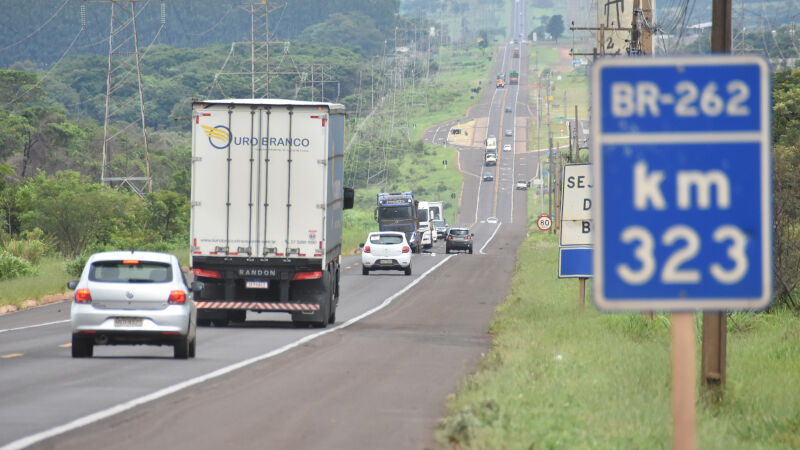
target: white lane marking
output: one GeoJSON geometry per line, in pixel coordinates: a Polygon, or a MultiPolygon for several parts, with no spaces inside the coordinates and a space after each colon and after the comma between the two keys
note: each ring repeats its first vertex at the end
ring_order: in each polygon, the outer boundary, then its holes
{"type": "Polygon", "coordinates": [[[193,386],[230,373],[245,367],[281,354],[298,347],[320,337],[350,326],[383,309],[453,257],[451,254],[422,274],[402,289],[384,300],[381,304],[339,325],[314,334],[308,335],[292,343],[263,354],[216,370],[211,372],[159,390],[147,395],[124,402],[106,409],[32,435],[27,436],[0,447],[0,450],[16,450],[25,448],[39,442],[105,419],[193,386]]]}
{"type": "Polygon", "coordinates": [[[499,230],[502,224],[503,223],[498,222],[497,227],[493,233],[483,246],[481,248],[479,251],[480,254],[487,254],[483,251],[489,244],[495,236],[499,230]]]}
{"type": "Polygon", "coordinates": [[[57,324],[68,323],[71,321],[67,319],[65,320],[55,321],[32,325],[21,327],[6,329],[0,329],[0,333],[29,329],[57,324]]]}

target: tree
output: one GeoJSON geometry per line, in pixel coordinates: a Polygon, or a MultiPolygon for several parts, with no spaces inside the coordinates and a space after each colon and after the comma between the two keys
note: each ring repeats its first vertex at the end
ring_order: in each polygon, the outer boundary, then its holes
{"type": "Polygon", "coordinates": [[[59,250],[66,256],[79,256],[91,242],[111,243],[116,235],[137,235],[142,223],[146,222],[146,211],[139,197],[133,194],[113,190],[104,185],[93,183],[87,178],[74,171],[63,171],[49,178],[42,172],[27,181],[17,192],[17,203],[21,211],[20,219],[25,229],[31,230],[37,227],[56,239],[59,250]]]}
{"type": "Polygon", "coordinates": [[[565,28],[564,27],[563,19],[561,15],[555,15],[551,16],[546,26],[546,31],[551,35],[553,39],[557,41],[559,37],[563,34],[565,28]]]}
{"type": "Polygon", "coordinates": [[[383,47],[383,35],[376,27],[375,22],[372,18],[359,12],[352,12],[347,14],[337,13],[332,14],[323,22],[308,27],[303,31],[301,38],[306,41],[320,45],[348,47],[355,47],[361,50],[363,55],[372,55],[378,53],[383,47]]]}

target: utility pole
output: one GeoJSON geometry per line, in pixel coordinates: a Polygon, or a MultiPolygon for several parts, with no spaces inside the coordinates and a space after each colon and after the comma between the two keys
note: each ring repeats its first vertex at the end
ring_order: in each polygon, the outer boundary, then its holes
{"type": "MultiPolygon", "coordinates": [[[[152,191],[152,181],[150,173],[149,152],[141,69],[141,59],[137,29],[137,3],[146,3],[139,11],[145,8],[150,0],[83,0],[82,9],[82,24],[85,28],[85,3],[111,3],[110,29],[108,40],[108,50],[105,113],[102,152],[101,182],[119,188],[128,187],[140,196],[152,191]],[[143,161],[139,160],[136,154],[136,143],[125,145],[117,142],[116,138],[135,122],[140,123],[142,138],[141,143],[144,155],[143,161]],[[132,82],[136,83],[135,97],[122,93],[131,91],[127,88],[132,82]],[[125,124],[120,122],[127,116],[135,115],[139,117],[135,121],[125,124]],[[119,131],[112,130],[113,125],[119,125],[119,131]],[[135,81],[130,75],[136,73],[135,81]],[[140,169],[140,163],[144,170],[140,169]]],[[[165,26],[165,2],[161,1],[161,26],[156,34],[156,39],[165,26]]]]}
{"type": "MultiPolygon", "coordinates": [[[[703,312],[701,374],[702,384],[707,389],[718,390],[717,394],[721,394],[726,382],[726,339],[727,335],[726,324],[727,315],[723,312],[703,312]]],[[[713,53],[731,53],[732,0],[713,0],[712,9],[712,22],[711,49],[713,53]]]]}

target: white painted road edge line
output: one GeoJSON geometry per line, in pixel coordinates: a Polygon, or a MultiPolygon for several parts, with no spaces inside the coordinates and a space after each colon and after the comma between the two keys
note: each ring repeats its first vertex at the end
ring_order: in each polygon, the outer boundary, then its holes
{"type": "Polygon", "coordinates": [[[0,333],[23,330],[28,329],[51,325],[58,324],[67,323],[71,320],[67,319],[65,320],[55,321],[26,326],[22,327],[6,329],[0,329],[0,333]]]}
{"type": "Polygon", "coordinates": [[[147,395],[127,401],[98,412],[77,419],[62,425],[22,438],[0,447],[0,450],[18,450],[42,441],[105,419],[142,405],[167,396],[187,388],[230,373],[245,367],[281,354],[325,335],[350,326],[371,315],[383,309],[453,257],[455,255],[450,255],[425,272],[399,291],[387,298],[379,305],[339,325],[314,334],[308,335],[294,342],[266,353],[216,370],[211,372],[159,390],[147,395]]]}
{"type": "Polygon", "coordinates": [[[486,242],[481,248],[479,251],[480,254],[487,254],[482,251],[486,248],[495,236],[499,230],[502,224],[503,223],[498,222],[498,224],[495,230],[488,240],[486,242]]]}

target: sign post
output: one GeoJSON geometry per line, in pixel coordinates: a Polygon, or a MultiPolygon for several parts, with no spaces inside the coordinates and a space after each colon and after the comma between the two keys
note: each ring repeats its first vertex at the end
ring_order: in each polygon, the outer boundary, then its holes
{"type": "MultiPolygon", "coordinates": [[[[765,59],[754,56],[706,56],[696,57],[641,59],[603,59],[594,64],[592,82],[594,120],[592,124],[594,252],[593,256],[594,298],[598,308],[608,311],[671,311],[673,315],[673,365],[694,358],[693,326],[678,325],[698,311],[763,310],[772,300],[772,236],[769,72],[765,59]]],[[[694,377],[678,376],[686,368],[674,367],[673,405],[675,442],[694,442],[694,377]],[[692,405],[691,427],[679,428],[686,424],[685,415],[679,417],[678,405],[692,405]]]]}
{"type": "Polygon", "coordinates": [[[579,278],[579,310],[583,311],[585,300],[585,285],[586,279],[592,276],[591,264],[592,258],[592,226],[591,213],[592,197],[591,166],[587,164],[572,164],[563,166],[563,176],[560,241],[559,256],[559,278],[579,278]]]}

